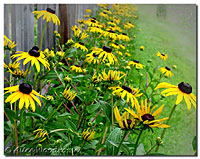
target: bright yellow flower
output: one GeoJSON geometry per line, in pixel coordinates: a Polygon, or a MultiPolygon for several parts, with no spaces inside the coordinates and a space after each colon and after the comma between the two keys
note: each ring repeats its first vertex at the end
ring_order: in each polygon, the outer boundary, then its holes
{"type": "Polygon", "coordinates": [[[127,64],[130,65],[128,66],[133,65],[134,68],[134,66],[138,69],[143,69],[144,65],[139,63],[139,61],[135,60],[131,61],[127,64]]]}
{"type": "Polygon", "coordinates": [[[90,9],[85,9],[85,12],[88,13],[92,13],[92,10],[90,9]]]}
{"type": "Polygon", "coordinates": [[[77,93],[74,91],[69,90],[71,89],[71,86],[68,90],[66,87],[63,93],[63,97],[70,101],[71,101],[76,97],[77,93]]]}
{"type": "Polygon", "coordinates": [[[78,65],[74,65],[70,67],[72,70],[72,71],[76,70],[75,71],[80,73],[85,72],[86,72],[86,69],[84,69],[80,66],[78,65]]]}
{"type": "Polygon", "coordinates": [[[104,81],[111,81],[109,82],[114,81],[118,81],[123,78],[126,74],[124,73],[120,72],[122,71],[117,71],[109,70],[107,75],[104,68],[104,71],[102,72],[102,76],[101,76],[104,81]],[[121,73],[123,74],[120,78],[120,75],[121,73]]]}
{"type": "Polygon", "coordinates": [[[160,72],[166,76],[169,77],[170,75],[170,77],[174,75],[171,71],[172,70],[168,67],[162,67],[158,69],[160,70],[160,72]]]}
{"type": "Polygon", "coordinates": [[[17,45],[14,41],[13,43],[10,39],[9,40],[5,34],[4,37],[4,47],[9,47],[7,48],[12,49],[17,45]]]}
{"type": "Polygon", "coordinates": [[[80,42],[79,43],[75,43],[73,47],[76,47],[78,49],[79,47],[82,51],[86,52],[84,51],[88,52],[88,50],[84,45],[84,43],[80,42]]]}
{"type": "Polygon", "coordinates": [[[167,60],[168,56],[167,54],[161,53],[158,51],[159,52],[155,55],[158,56],[161,58],[159,59],[163,59],[165,62],[167,60]]]}
{"type": "Polygon", "coordinates": [[[46,139],[48,136],[49,135],[46,130],[42,129],[36,129],[38,130],[34,130],[33,133],[33,134],[37,134],[35,135],[35,139],[42,139],[38,142],[43,142],[45,139],[46,141],[46,139]]]}
{"type": "Polygon", "coordinates": [[[95,133],[94,129],[93,131],[89,131],[90,128],[86,129],[88,130],[84,129],[83,133],[82,131],[82,136],[84,140],[89,141],[93,139],[95,134],[95,133]]]}

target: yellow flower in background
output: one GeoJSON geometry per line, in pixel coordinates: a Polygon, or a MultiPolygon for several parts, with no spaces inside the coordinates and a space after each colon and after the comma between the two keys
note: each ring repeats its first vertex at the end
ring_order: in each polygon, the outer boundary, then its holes
{"type": "Polygon", "coordinates": [[[99,15],[101,17],[108,19],[109,17],[107,13],[105,12],[100,12],[99,15]]]}
{"type": "Polygon", "coordinates": [[[169,128],[171,126],[162,123],[162,121],[166,120],[170,117],[167,117],[162,119],[158,119],[163,109],[164,105],[160,106],[156,111],[154,111],[157,106],[153,106],[155,107],[151,108],[151,101],[148,106],[147,101],[147,99],[145,99],[145,103],[144,104],[142,99],[141,102],[141,106],[138,105],[136,108],[135,106],[137,113],[136,113],[132,110],[125,108],[125,110],[127,110],[135,119],[139,119],[143,124],[146,127],[154,128],[157,127],[165,128],[169,128]]]}
{"type": "Polygon", "coordinates": [[[101,75],[98,75],[97,77],[96,73],[97,72],[95,72],[92,77],[91,79],[93,83],[98,83],[102,81],[102,79],[101,75]]]}
{"type": "Polygon", "coordinates": [[[89,15],[84,15],[85,18],[89,18],[91,16],[89,15]]]}
{"type": "Polygon", "coordinates": [[[72,45],[74,42],[71,37],[67,42],[66,44],[68,45],[72,45]]]}
{"type": "Polygon", "coordinates": [[[175,65],[173,65],[173,68],[176,69],[178,67],[175,65]]]}
{"type": "Polygon", "coordinates": [[[119,48],[120,50],[120,46],[116,43],[110,43],[110,45],[108,45],[118,50],[119,48]]]}
{"type": "Polygon", "coordinates": [[[92,52],[88,54],[87,53],[85,61],[88,63],[99,64],[100,63],[100,59],[98,58],[98,54],[92,52]]]}
{"type": "Polygon", "coordinates": [[[52,8],[47,8],[46,10],[36,11],[31,12],[37,15],[37,19],[38,19],[42,16],[43,16],[43,20],[47,19],[46,20],[46,22],[51,22],[52,21],[56,26],[57,24],[60,25],[60,21],[58,17],[56,16],[55,11],[55,10],[50,9],[52,8]]]}
{"type": "Polygon", "coordinates": [[[86,72],[86,69],[83,69],[81,66],[77,65],[73,65],[70,67],[72,70],[72,71],[76,70],[75,71],[80,73],[85,72],[86,72]]]}
{"type": "Polygon", "coordinates": [[[37,71],[40,72],[40,65],[39,61],[40,62],[44,65],[44,67],[49,69],[49,65],[50,66],[47,60],[46,59],[44,54],[40,51],[38,47],[34,46],[33,48],[29,50],[29,52],[18,51],[16,52],[17,54],[12,55],[11,58],[14,58],[19,57],[16,60],[16,62],[20,60],[25,59],[23,63],[23,65],[26,65],[29,61],[31,62],[31,66],[33,66],[35,64],[37,71]]]}
{"type": "Polygon", "coordinates": [[[84,32],[79,35],[79,39],[82,40],[88,37],[89,35],[84,31],[82,31],[84,32]]]}
{"type": "Polygon", "coordinates": [[[82,131],[82,136],[84,140],[89,141],[93,139],[95,134],[95,131],[94,130],[90,131],[92,130],[89,131],[90,128],[86,129],[88,130],[84,129],[83,133],[82,131]]]}
{"type": "Polygon", "coordinates": [[[16,43],[11,41],[5,34],[4,37],[4,47],[8,47],[10,49],[14,49],[12,48],[16,47],[17,44],[16,43]]]}
{"type": "Polygon", "coordinates": [[[143,51],[144,50],[144,46],[140,46],[140,50],[143,51]]]}
{"type": "Polygon", "coordinates": [[[8,69],[8,70],[12,69],[11,70],[15,69],[13,70],[18,69],[19,69],[20,65],[20,63],[19,62],[15,62],[11,64],[10,62],[7,66],[4,62],[4,68],[8,69]]]}
{"type": "Polygon", "coordinates": [[[70,86],[69,89],[66,87],[63,93],[63,97],[70,101],[71,101],[76,97],[77,93],[74,91],[69,90],[72,88],[70,86]]]}
{"type": "Polygon", "coordinates": [[[126,33],[123,33],[118,36],[119,40],[126,41],[130,41],[130,39],[126,33]]]}
{"type": "Polygon", "coordinates": [[[26,77],[27,73],[28,73],[28,69],[25,71],[22,70],[24,69],[20,70],[18,69],[14,71],[10,71],[10,73],[14,76],[12,77],[22,78],[26,77]]]}
{"type": "Polygon", "coordinates": [[[90,27],[97,27],[97,26],[101,28],[103,26],[95,19],[97,18],[90,18],[92,19],[87,19],[89,20],[85,21],[85,25],[86,24],[90,27]]]}
{"type": "Polygon", "coordinates": [[[112,30],[108,30],[110,31],[106,31],[102,32],[101,37],[103,34],[104,37],[108,37],[114,40],[115,40],[119,39],[119,35],[114,31],[112,30]]]}
{"type": "Polygon", "coordinates": [[[86,52],[84,51],[88,52],[88,50],[84,45],[84,43],[80,42],[79,43],[75,43],[73,47],[76,47],[78,49],[79,47],[82,51],[86,52]]]}
{"type": "Polygon", "coordinates": [[[65,81],[70,82],[71,80],[71,78],[67,75],[64,79],[65,81]]]}
{"type": "Polygon", "coordinates": [[[9,87],[3,89],[7,91],[3,94],[11,93],[9,92],[15,92],[10,95],[9,95],[5,101],[5,103],[10,102],[11,104],[15,102],[19,99],[20,99],[19,102],[19,109],[21,110],[25,104],[25,108],[28,109],[30,104],[32,108],[33,113],[34,111],[35,113],[35,104],[34,99],[39,105],[40,106],[41,106],[41,102],[40,101],[36,96],[38,96],[42,98],[45,98],[34,90],[33,90],[31,85],[26,83],[22,83],[22,84],[10,87],[9,87]]]}
{"type": "Polygon", "coordinates": [[[109,21],[108,23],[107,21],[107,24],[112,26],[115,27],[116,25],[113,21],[109,21]]]}
{"type": "Polygon", "coordinates": [[[104,71],[102,72],[102,76],[101,76],[104,81],[111,81],[109,82],[114,81],[118,81],[123,78],[126,74],[120,71],[117,71],[109,70],[107,75],[104,68],[104,71]],[[120,74],[124,74],[121,76],[120,78],[120,74]]]}
{"type": "Polygon", "coordinates": [[[174,104],[178,105],[183,99],[183,97],[185,101],[188,109],[189,111],[191,107],[191,103],[195,108],[196,110],[196,97],[193,93],[192,95],[192,86],[190,84],[183,82],[179,83],[178,86],[174,85],[164,82],[163,82],[159,84],[158,85],[155,89],[155,90],[161,88],[168,88],[160,93],[163,94],[165,94],[166,97],[172,95],[177,95],[176,103],[174,104]]]}
{"type": "Polygon", "coordinates": [[[48,136],[49,135],[46,130],[42,129],[36,129],[38,130],[34,130],[33,133],[34,135],[35,133],[35,139],[42,139],[38,142],[43,142],[45,139],[46,141],[46,139],[48,136]]]}
{"type": "Polygon", "coordinates": [[[76,26],[75,24],[73,27],[72,25],[72,31],[74,32],[74,36],[77,37],[79,37],[81,33],[81,28],[76,26]]]}
{"type": "Polygon", "coordinates": [[[128,62],[128,66],[133,65],[134,68],[134,66],[138,69],[143,69],[144,65],[143,64],[139,64],[141,63],[137,60],[133,60],[133,61],[128,62]]]}
{"type": "Polygon", "coordinates": [[[169,77],[170,75],[170,77],[174,75],[171,71],[172,70],[168,67],[162,67],[158,69],[160,70],[160,72],[166,76],[169,77]]]}
{"type": "Polygon", "coordinates": [[[92,10],[90,9],[85,9],[85,13],[92,13],[92,10]]]}
{"type": "Polygon", "coordinates": [[[121,117],[118,109],[117,106],[114,108],[114,112],[115,118],[119,124],[119,128],[120,127],[123,129],[132,129],[137,125],[137,121],[133,115],[132,115],[128,112],[124,112],[122,116],[121,117]]]}
{"type": "Polygon", "coordinates": [[[65,52],[61,51],[57,51],[56,54],[57,55],[61,57],[64,57],[65,52]]]}
{"type": "Polygon", "coordinates": [[[139,89],[140,88],[133,88],[133,87],[129,85],[130,86],[121,86],[123,87],[117,86],[113,92],[111,93],[113,94],[120,93],[121,99],[124,99],[126,96],[127,100],[127,104],[130,100],[132,104],[132,108],[136,105],[138,105],[138,101],[136,97],[138,97],[144,94],[142,93],[138,93],[140,92],[139,89]]]}
{"type": "Polygon", "coordinates": [[[112,13],[109,9],[106,9],[102,11],[106,13],[108,14],[112,14],[112,13]]]}
{"type": "Polygon", "coordinates": [[[57,38],[61,38],[61,36],[55,29],[54,33],[57,38]]]}
{"type": "Polygon", "coordinates": [[[46,58],[48,58],[53,57],[51,58],[55,57],[54,51],[52,49],[51,52],[48,48],[43,51],[40,52],[44,54],[46,58]]]}
{"type": "Polygon", "coordinates": [[[46,96],[47,100],[53,101],[54,99],[54,97],[50,95],[48,95],[46,96]]]}
{"type": "Polygon", "coordinates": [[[109,4],[96,4],[102,8],[107,9],[108,5],[109,4]]]}
{"type": "Polygon", "coordinates": [[[159,52],[155,55],[159,57],[160,57],[161,61],[163,59],[165,62],[167,60],[168,56],[167,54],[161,53],[158,51],[159,52]]]}
{"type": "Polygon", "coordinates": [[[118,55],[123,56],[123,53],[122,52],[117,50],[118,51],[115,51],[118,55]]]}
{"type": "Polygon", "coordinates": [[[96,26],[98,27],[88,27],[87,31],[91,32],[92,33],[102,33],[103,31],[100,27],[96,26]]]}
{"type": "Polygon", "coordinates": [[[123,44],[118,45],[124,50],[125,50],[125,45],[123,44]]]}

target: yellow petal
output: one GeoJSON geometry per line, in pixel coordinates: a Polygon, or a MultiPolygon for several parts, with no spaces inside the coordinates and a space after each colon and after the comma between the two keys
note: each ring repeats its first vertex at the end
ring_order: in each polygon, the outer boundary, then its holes
{"type": "Polygon", "coordinates": [[[189,99],[190,96],[188,94],[184,94],[184,98],[188,109],[189,111],[191,107],[191,103],[189,99]]]}
{"type": "Polygon", "coordinates": [[[183,97],[183,93],[179,92],[176,100],[176,105],[177,105],[182,101],[183,97]]]}

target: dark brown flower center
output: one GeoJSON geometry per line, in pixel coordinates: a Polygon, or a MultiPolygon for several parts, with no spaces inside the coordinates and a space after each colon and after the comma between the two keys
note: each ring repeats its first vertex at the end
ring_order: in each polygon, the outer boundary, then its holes
{"type": "Polygon", "coordinates": [[[188,94],[192,93],[192,86],[190,84],[183,82],[182,82],[178,84],[178,88],[184,93],[188,94]]]}
{"type": "Polygon", "coordinates": [[[130,93],[132,93],[132,89],[130,87],[126,86],[122,86],[122,90],[123,89],[129,92],[130,93]]]}
{"type": "Polygon", "coordinates": [[[167,69],[168,71],[172,70],[168,67],[165,67],[165,69],[167,69]]]}
{"type": "Polygon", "coordinates": [[[126,121],[128,125],[128,127],[126,125],[124,119],[123,121],[123,125],[125,128],[130,128],[130,126],[132,122],[132,120],[128,119],[126,119],[126,121]]]}
{"type": "Polygon", "coordinates": [[[93,57],[98,57],[99,55],[95,53],[93,53],[93,57]]]}
{"type": "Polygon", "coordinates": [[[37,46],[33,46],[32,48],[33,50],[37,50],[38,52],[39,48],[37,46]]]}
{"type": "Polygon", "coordinates": [[[127,37],[127,34],[126,33],[122,33],[122,35],[126,35],[127,37]]]}
{"type": "Polygon", "coordinates": [[[119,45],[117,43],[113,43],[117,46],[119,45]]]}
{"type": "Polygon", "coordinates": [[[165,54],[161,53],[162,56],[165,56],[165,54]]]}
{"type": "Polygon", "coordinates": [[[115,31],[111,30],[107,31],[110,33],[115,33],[115,31]]]}
{"type": "Polygon", "coordinates": [[[114,22],[112,21],[111,21],[112,23],[114,22]]]}
{"type": "Polygon", "coordinates": [[[108,13],[104,12],[102,13],[106,14],[108,13]]]}
{"type": "Polygon", "coordinates": [[[111,53],[112,51],[112,49],[110,47],[106,46],[104,46],[103,49],[105,51],[108,53],[111,53]]]}
{"type": "Polygon", "coordinates": [[[137,60],[132,60],[136,63],[139,63],[139,61],[137,60]]]}
{"type": "Polygon", "coordinates": [[[31,85],[24,83],[23,83],[19,85],[19,88],[20,92],[21,92],[25,94],[30,94],[32,92],[32,88],[31,85]]]}
{"type": "Polygon", "coordinates": [[[47,8],[46,11],[51,13],[54,14],[55,14],[55,10],[51,9],[52,8],[47,8]]]}
{"type": "Polygon", "coordinates": [[[96,22],[93,18],[91,21],[92,23],[96,23],[96,22]]]}
{"type": "Polygon", "coordinates": [[[154,116],[153,116],[150,114],[145,114],[142,116],[142,120],[145,121],[147,120],[150,121],[154,120],[154,116]]]}
{"type": "Polygon", "coordinates": [[[28,53],[30,53],[28,54],[35,57],[39,57],[40,56],[40,52],[39,51],[34,49],[30,49],[28,53]]]}
{"type": "Polygon", "coordinates": [[[84,43],[80,42],[79,43],[79,44],[84,46],[84,43]]]}
{"type": "Polygon", "coordinates": [[[81,67],[79,65],[75,65],[77,67],[81,67]]]}

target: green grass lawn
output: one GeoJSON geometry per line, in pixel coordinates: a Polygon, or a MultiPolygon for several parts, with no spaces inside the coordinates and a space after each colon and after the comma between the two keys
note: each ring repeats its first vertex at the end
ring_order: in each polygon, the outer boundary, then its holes
{"type": "MultiPolygon", "coordinates": [[[[156,5],[137,5],[139,16],[138,22],[137,23],[138,27],[143,30],[137,34],[137,38],[136,51],[137,59],[142,63],[147,64],[147,59],[152,59],[152,65],[169,66],[171,69],[173,65],[177,65],[177,69],[172,69],[174,76],[171,78],[161,80],[178,86],[179,82],[186,82],[190,84],[193,88],[193,92],[196,96],[196,36],[195,38],[196,33],[192,32],[196,29],[189,31],[184,30],[184,26],[180,23],[179,25],[173,21],[170,21],[168,18],[164,19],[158,19],[156,16],[156,5]],[[155,54],[159,51],[164,52],[169,56],[166,62],[162,61],[155,54]],[[143,52],[139,51],[139,46],[145,45],[145,49],[143,52]]],[[[186,106],[185,101],[182,101],[177,107],[169,124],[171,127],[166,131],[164,139],[163,138],[164,144],[161,148],[160,146],[159,152],[164,153],[168,155],[193,155],[192,142],[193,138],[196,134],[196,112],[193,106],[191,108],[189,112],[186,106]]],[[[144,132],[140,141],[143,141],[146,152],[151,146],[151,139],[153,142],[156,137],[160,136],[162,129],[160,128],[155,128],[154,133],[146,131],[144,132]]],[[[170,96],[159,102],[158,105],[166,104],[160,117],[165,117],[169,115],[169,113],[175,102],[177,96],[170,96]]],[[[168,14],[172,14],[171,12],[168,14]]]]}

